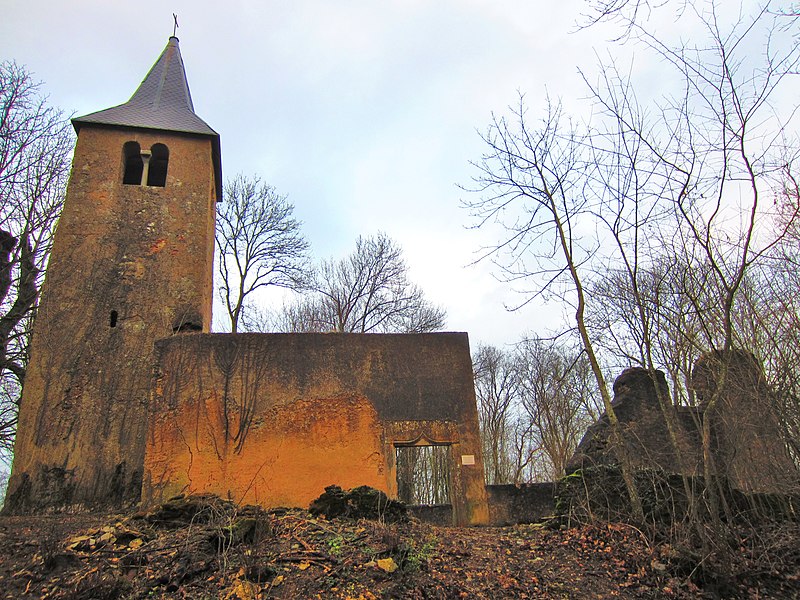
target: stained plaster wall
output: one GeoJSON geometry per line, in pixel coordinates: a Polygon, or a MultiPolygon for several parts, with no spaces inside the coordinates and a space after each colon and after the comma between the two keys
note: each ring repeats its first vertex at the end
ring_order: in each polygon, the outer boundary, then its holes
{"type": "Polygon", "coordinates": [[[174,327],[188,320],[207,331],[211,314],[215,204],[211,140],[199,137],[165,132],[152,132],[84,125],[79,132],[65,204],[57,229],[31,345],[31,354],[21,403],[12,474],[5,509],[9,513],[75,506],[120,506],[139,501],[155,340],[171,335],[174,327]],[[165,187],[122,185],[123,144],[135,140],[145,149],[158,142],[168,145],[170,155],[165,187]],[[112,328],[111,311],[118,315],[112,328]]]}
{"type": "Polygon", "coordinates": [[[158,365],[146,444],[143,501],[146,506],[178,493],[211,492],[239,501],[271,506],[306,506],[329,485],[336,484],[344,488],[367,484],[396,496],[395,446],[433,443],[449,445],[454,524],[487,524],[488,515],[468,338],[464,332],[402,335],[338,334],[187,334],[156,343],[158,365]]]}

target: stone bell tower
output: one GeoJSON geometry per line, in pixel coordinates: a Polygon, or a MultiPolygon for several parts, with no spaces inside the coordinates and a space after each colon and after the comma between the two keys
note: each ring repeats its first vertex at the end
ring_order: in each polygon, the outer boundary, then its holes
{"type": "Polygon", "coordinates": [[[176,36],[170,38],[165,50],[127,103],[72,120],[78,136],[63,212],[58,225],[35,324],[21,405],[12,473],[6,501],[6,512],[26,512],[70,506],[88,507],[121,506],[139,500],[153,359],[153,342],[182,332],[209,331],[211,319],[213,255],[216,202],[221,198],[221,164],[219,135],[195,114],[176,36]]]}

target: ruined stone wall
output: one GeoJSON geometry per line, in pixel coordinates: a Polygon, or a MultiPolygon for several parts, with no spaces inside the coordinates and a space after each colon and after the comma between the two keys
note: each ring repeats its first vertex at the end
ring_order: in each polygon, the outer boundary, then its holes
{"type": "Polygon", "coordinates": [[[505,526],[514,524],[539,522],[553,515],[555,511],[554,495],[556,488],[556,484],[552,482],[539,482],[541,483],[486,485],[487,491],[491,525],[496,526],[505,526]]]}
{"type": "Polygon", "coordinates": [[[467,334],[440,333],[404,335],[353,334],[226,334],[177,336],[157,343],[158,367],[145,460],[143,503],[155,503],[177,493],[212,492],[234,500],[270,506],[306,506],[332,484],[348,488],[366,484],[396,496],[395,445],[438,443],[449,446],[454,521],[459,524],[481,524],[489,522],[467,334]]]}
{"type": "MultiPolygon", "coordinates": [[[[745,492],[775,493],[794,492],[798,483],[798,472],[788,453],[776,413],[776,399],[767,384],[761,367],[752,354],[744,351],[732,351],[726,354],[710,353],[698,359],[691,382],[698,399],[698,407],[676,407],[672,405],[664,374],[657,370],[654,377],[646,370],[638,367],[626,369],[615,381],[613,406],[619,420],[624,456],[633,469],[657,470],[694,477],[703,475],[702,425],[705,419],[710,420],[712,471],[723,477],[733,488],[745,492]],[[726,370],[721,394],[715,394],[724,361],[726,370]],[[677,443],[677,453],[668,432],[666,420],[671,421],[677,443]],[[662,408],[656,393],[656,385],[660,386],[662,400],[667,401],[662,408]]],[[[607,416],[603,415],[585,434],[567,468],[567,473],[594,467],[612,467],[620,461],[610,442],[611,429],[607,416]]]]}
{"type": "Polygon", "coordinates": [[[207,139],[171,133],[132,131],[83,125],[79,135],[64,209],[58,226],[36,322],[20,412],[13,467],[6,504],[9,513],[75,505],[119,505],[139,499],[154,341],[172,334],[175,327],[187,321],[208,331],[211,313],[215,204],[211,142],[207,139]],[[166,187],[122,185],[123,143],[137,140],[143,149],[159,142],[170,148],[166,187]]]}
{"type": "Polygon", "coordinates": [[[716,471],[727,478],[733,487],[746,492],[762,492],[795,493],[798,485],[798,473],[782,437],[777,411],[777,398],[768,385],[760,364],[750,352],[733,350],[727,353],[709,353],[697,361],[692,376],[692,384],[700,405],[710,422],[712,437],[712,448],[716,471]],[[724,366],[725,376],[721,394],[714,394],[724,366]]]}
{"type": "MultiPolygon", "coordinates": [[[[702,454],[699,440],[700,414],[692,409],[673,405],[667,383],[663,372],[657,370],[654,377],[645,369],[638,367],[624,369],[613,385],[614,397],[612,404],[619,422],[622,441],[622,450],[630,466],[635,469],[662,469],[670,472],[697,475],[702,473],[702,454]],[[666,425],[666,419],[671,419],[680,452],[676,452],[666,425]],[[656,392],[656,384],[659,388],[661,402],[656,392]]],[[[568,474],[579,469],[618,464],[618,455],[610,443],[611,426],[605,413],[597,422],[588,428],[566,469],[568,474]]]]}

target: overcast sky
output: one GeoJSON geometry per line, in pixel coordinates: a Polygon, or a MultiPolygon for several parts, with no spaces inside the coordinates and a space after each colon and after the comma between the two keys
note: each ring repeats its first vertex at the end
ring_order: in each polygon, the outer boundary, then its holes
{"type": "MultiPolygon", "coordinates": [[[[141,0],[136,2],[11,0],[4,2],[0,24],[0,57],[24,64],[43,82],[53,104],[80,115],[126,102],[159,55],[172,32],[172,12],[178,13],[180,45],[197,114],[221,134],[224,175],[259,174],[293,202],[316,257],[343,256],[354,247],[355,237],[384,231],[403,246],[413,281],[448,312],[448,330],[468,331],[474,348],[478,342],[501,344],[517,341],[524,332],[543,334],[553,328],[564,311],[557,302],[509,314],[503,306],[521,301],[491,275],[491,265],[468,266],[480,245],[492,240],[486,233],[468,230],[469,216],[458,204],[476,171],[469,164],[483,152],[478,130],[485,130],[493,111],[503,113],[521,91],[538,114],[547,92],[577,106],[585,93],[577,69],[593,70],[596,54],[622,50],[604,41],[613,31],[598,28],[575,32],[583,0],[417,0],[271,1],[141,0]]],[[[636,68],[646,75],[648,66],[637,56],[636,68]]]]}

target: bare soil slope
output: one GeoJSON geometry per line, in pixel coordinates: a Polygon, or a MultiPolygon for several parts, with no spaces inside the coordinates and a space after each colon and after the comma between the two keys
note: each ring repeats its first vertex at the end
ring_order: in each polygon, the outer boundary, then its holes
{"type": "MultiPolygon", "coordinates": [[[[777,551],[771,572],[745,569],[723,589],[710,585],[698,589],[668,546],[649,547],[637,530],[625,525],[553,529],[536,526],[462,529],[437,527],[415,521],[394,523],[366,520],[314,518],[302,510],[263,511],[254,507],[237,507],[213,497],[171,503],[148,515],[61,515],[30,517],[0,517],[0,598],[98,599],[113,598],[220,598],[248,600],[272,598],[493,598],[597,598],[800,597],[800,566],[797,562],[798,547],[787,537],[787,547],[777,551]]],[[[747,548],[742,548],[742,566],[748,564],[747,548]]]]}

